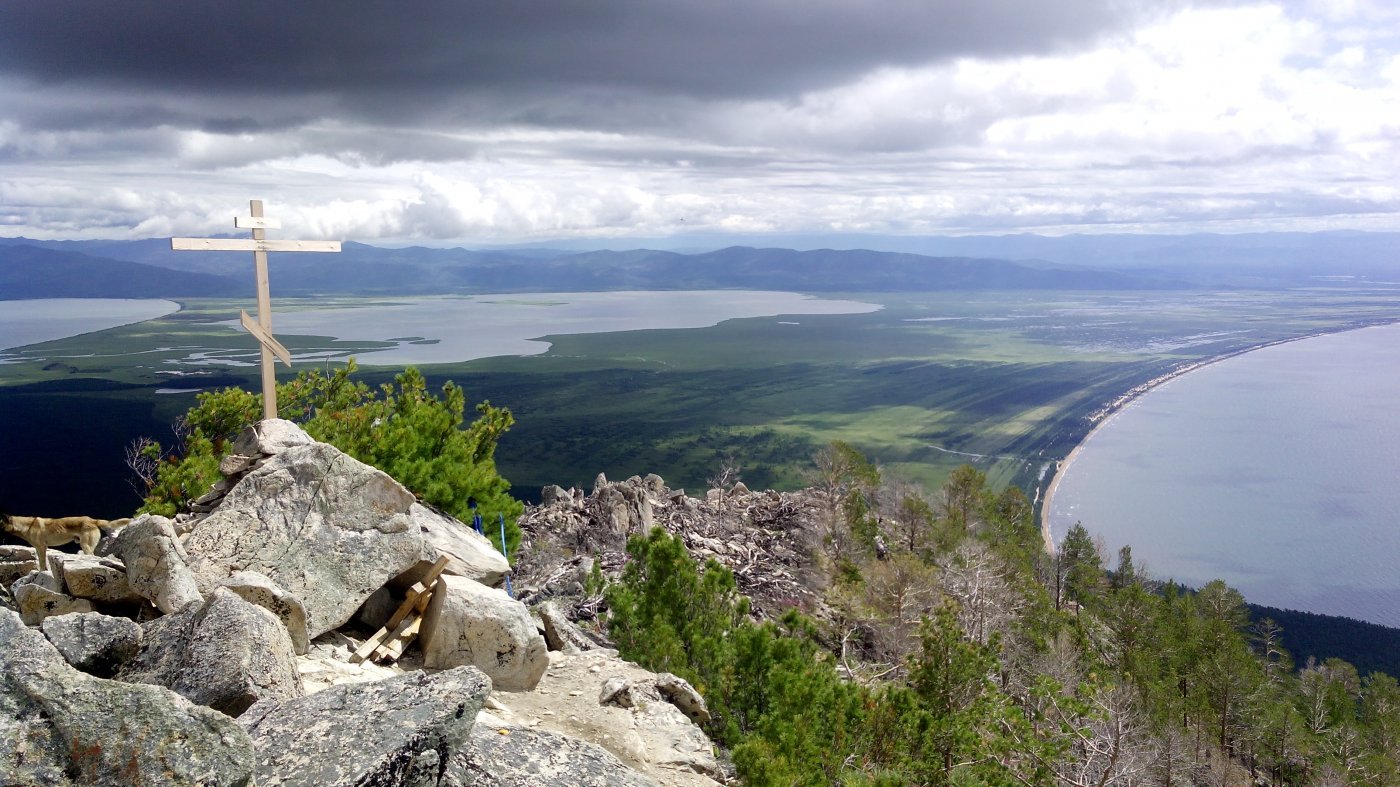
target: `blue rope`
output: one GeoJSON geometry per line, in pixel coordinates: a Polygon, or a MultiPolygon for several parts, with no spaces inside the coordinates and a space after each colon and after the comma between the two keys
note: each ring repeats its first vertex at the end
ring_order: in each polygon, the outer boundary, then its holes
{"type": "MultiPolygon", "coordinates": [[[[506,538],[504,517],[503,513],[499,513],[501,548],[502,554],[508,559],[508,552],[506,538]]],[[[505,577],[506,589],[509,597],[514,598],[510,574],[508,572],[505,577]]]]}

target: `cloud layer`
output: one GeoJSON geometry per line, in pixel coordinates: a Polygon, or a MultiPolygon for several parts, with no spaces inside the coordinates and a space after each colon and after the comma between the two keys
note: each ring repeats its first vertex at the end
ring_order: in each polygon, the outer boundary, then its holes
{"type": "Polygon", "coordinates": [[[200,4],[50,2],[0,5],[0,234],[39,237],[139,237],[219,231],[250,197],[264,198],[290,231],[368,241],[498,243],[566,238],[658,237],[699,233],[950,232],[1400,228],[1400,16],[1385,3],[1150,3],[1127,0],[886,2],[760,0],[742,5],[658,0],[591,0],[482,4],[245,3],[216,15],[200,4]]]}

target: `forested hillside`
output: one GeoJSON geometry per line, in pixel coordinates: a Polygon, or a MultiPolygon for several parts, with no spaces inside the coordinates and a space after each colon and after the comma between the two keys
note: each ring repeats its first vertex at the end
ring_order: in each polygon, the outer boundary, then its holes
{"type": "MultiPolygon", "coordinates": [[[[1105,557],[1082,526],[1072,530],[1054,557],[1046,553],[1029,502],[1017,488],[994,493],[977,470],[965,466],[934,496],[892,482],[850,447],[838,442],[818,455],[813,488],[803,493],[818,515],[777,525],[771,511],[801,509],[790,503],[761,503],[735,489],[733,507],[755,528],[782,528],[805,551],[794,573],[821,599],[775,613],[771,598],[756,608],[741,594],[733,567],[748,571],[745,558],[700,564],[691,555],[695,543],[715,543],[688,533],[684,515],[627,542],[625,566],[610,585],[597,571],[577,609],[598,614],[624,656],[653,669],[675,672],[702,689],[714,715],[706,730],[729,749],[744,784],[1377,785],[1400,783],[1400,686],[1386,673],[1364,675],[1342,659],[1297,664],[1283,645],[1288,632],[1270,619],[1251,623],[1244,598],[1219,581],[1194,591],[1158,583],[1134,570],[1131,549],[1105,557]]],[[[569,537],[536,534],[534,549],[568,550],[569,537]]],[[[571,543],[607,552],[597,525],[571,543]]]]}

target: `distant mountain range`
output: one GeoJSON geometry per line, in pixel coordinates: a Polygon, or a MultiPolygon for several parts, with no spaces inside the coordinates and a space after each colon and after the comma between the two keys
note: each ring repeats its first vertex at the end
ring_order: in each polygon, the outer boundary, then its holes
{"type": "Polygon", "coordinates": [[[221,297],[242,295],[253,291],[251,280],[244,284],[228,277],[176,270],[116,259],[98,257],[78,252],[57,250],[30,245],[7,245],[0,248],[0,299],[62,298],[95,298],[221,297]]]}
{"type": "MultiPolygon", "coordinates": [[[[476,250],[416,247],[384,248],[347,241],[341,254],[271,254],[273,288],[286,295],[409,295],[454,293],[746,288],[822,292],[1021,289],[1100,290],[1316,286],[1354,281],[1399,282],[1400,233],[1278,233],[1243,236],[1097,236],[922,239],[923,244],[967,252],[944,257],[897,251],[731,247],[697,253],[641,249],[578,251],[535,248],[476,250]]],[[[0,237],[0,299],[51,297],[186,297],[242,295],[252,292],[251,259],[242,252],[173,252],[167,238],[132,241],[42,241],[0,237]]],[[[883,242],[915,245],[919,239],[887,239],[883,242]]]]}

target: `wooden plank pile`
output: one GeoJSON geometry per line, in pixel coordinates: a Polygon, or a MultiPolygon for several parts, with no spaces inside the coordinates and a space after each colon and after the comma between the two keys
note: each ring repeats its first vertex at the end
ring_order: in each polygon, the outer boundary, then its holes
{"type": "Polygon", "coordinates": [[[396,661],[420,632],[424,614],[435,590],[438,586],[438,578],[450,559],[444,555],[437,560],[420,581],[411,586],[404,601],[383,627],[365,641],[350,658],[351,663],[359,663],[369,659],[377,662],[396,661]]]}

